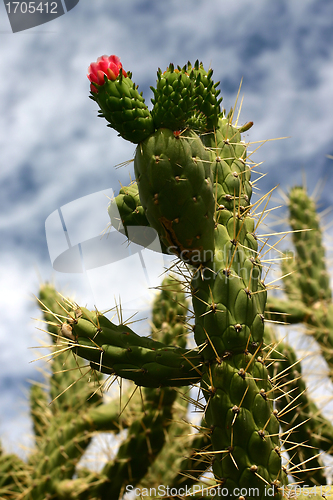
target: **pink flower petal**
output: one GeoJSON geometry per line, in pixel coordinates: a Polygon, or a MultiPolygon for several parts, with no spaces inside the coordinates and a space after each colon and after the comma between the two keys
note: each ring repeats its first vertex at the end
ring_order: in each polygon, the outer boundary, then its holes
{"type": "MultiPolygon", "coordinates": [[[[126,73],[123,69],[119,57],[112,55],[108,56],[104,55],[98,58],[96,62],[91,63],[89,67],[87,76],[90,81],[98,84],[99,85],[103,85],[105,80],[103,79],[105,74],[109,80],[114,81],[118,76],[121,68],[124,77],[128,77],[126,73]]],[[[93,92],[99,91],[91,84],[91,88],[93,92]]]]}

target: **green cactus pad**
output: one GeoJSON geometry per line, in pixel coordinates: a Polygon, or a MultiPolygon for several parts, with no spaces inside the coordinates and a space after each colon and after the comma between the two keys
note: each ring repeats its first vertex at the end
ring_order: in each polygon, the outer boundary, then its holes
{"type": "Polygon", "coordinates": [[[186,131],[179,136],[168,129],[159,129],[145,141],[137,147],[134,165],[141,201],[151,227],[157,230],[161,240],[170,254],[174,253],[183,259],[196,265],[212,258],[214,247],[213,237],[215,205],[210,176],[210,162],[209,153],[204,149],[198,136],[192,131],[186,131]]]}
{"type": "Polygon", "coordinates": [[[128,238],[127,226],[149,226],[149,224],[140,201],[137,183],[135,181],[129,185],[121,188],[118,195],[111,202],[108,208],[109,215],[111,220],[111,224],[119,231],[124,233],[128,238]]]}

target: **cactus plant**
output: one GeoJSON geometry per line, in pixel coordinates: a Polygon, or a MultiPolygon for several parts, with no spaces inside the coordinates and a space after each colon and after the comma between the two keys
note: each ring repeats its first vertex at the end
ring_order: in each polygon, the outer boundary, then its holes
{"type": "Polygon", "coordinates": [[[112,124],[120,112],[128,125],[126,132],[115,126],[122,136],[137,144],[134,167],[140,202],[149,225],[156,230],[165,248],[186,263],[192,274],[190,283],[186,281],[184,289],[191,293],[195,319],[194,336],[198,348],[191,351],[138,337],[125,325],[115,326],[102,314],[77,307],[68,312],[68,318],[61,326],[63,335],[68,338],[73,352],[89,360],[95,370],[127,378],[144,387],[175,387],[199,381],[204,400],[201,404],[212,445],[210,456],[217,487],[224,488],[233,497],[236,490],[248,491],[247,498],[265,496],[268,485],[280,497],[280,487],[288,482],[281,464],[278,421],[271,398],[272,388],[263,356],[264,318],[266,290],[261,278],[261,266],[255,232],[256,223],[251,213],[251,171],[245,143],[241,141],[241,132],[251,126],[240,127],[233,121],[233,111],[228,115],[221,109],[211,71],[206,73],[198,63],[176,69],[171,64],[165,73],[159,71],[151,115],[145,110],[147,122],[153,120],[154,130],[146,126],[144,136],[137,137],[136,126],[137,117],[127,111],[136,109],[141,98],[134,94],[119,93],[119,89],[133,84],[123,72],[110,83],[106,70],[103,84],[92,89],[92,97],[100,106],[104,116],[112,124]],[[105,102],[114,103],[106,108],[105,102]],[[129,132],[131,119],[133,132],[129,132]]]}
{"type": "MultiPolygon", "coordinates": [[[[265,201],[265,196],[252,203],[251,171],[255,165],[241,136],[252,126],[252,121],[240,126],[232,108],[228,114],[221,106],[218,85],[199,62],[176,67],[171,63],[165,72],[158,70],[151,111],[117,56],[102,56],[88,70],[92,99],[100,106],[100,115],[125,139],[137,145],[134,160],[135,181],[122,188],[109,207],[110,223],[131,241],[148,247],[153,232],[159,236],[162,253],[175,255],[179,274],[165,280],[153,306],[151,337],[140,337],[125,323],[116,324],[97,309],[91,311],[68,299],[60,300],[51,287],[41,291],[41,301],[50,332],[56,340],[50,386],[51,407],[48,393],[37,383],[31,388],[31,410],[36,440],[36,450],[26,465],[14,456],[8,457],[14,472],[2,465],[1,493],[6,498],[95,500],[116,499],[136,487],[144,497],[157,498],[165,485],[164,497],[195,498],[231,497],[240,500],[249,500],[271,496],[279,500],[284,496],[288,471],[298,483],[321,484],[325,479],[319,452],[332,453],[333,429],[306,392],[300,363],[291,347],[277,340],[274,333],[265,326],[265,319],[281,319],[281,312],[293,323],[301,321],[308,325],[322,347],[324,356],[330,361],[332,329],[331,298],[320,242],[321,237],[314,208],[302,190],[296,189],[290,193],[291,221],[295,234],[297,272],[286,281],[286,292],[292,300],[267,299],[257,233],[261,218],[259,208],[265,201]],[[112,407],[102,403],[85,376],[76,383],[76,367],[81,364],[81,357],[90,363],[89,370],[100,384],[103,376],[129,380],[140,387],[142,406],[136,397],[128,396],[128,417],[118,417],[112,407]],[[90,440],[92,431],[107,430],[117,433],[122,426],[128,429],[115,457],[99,473],[76,467],[90,440]],[[187,424],[190,401],[202,415],[200,424],[187,424]],[[75,407],[78,415],[69,420],[59,433],[65,413],[72,412],[75,407]],[[195,346],[186,344],[189,327],[193,330],[195,346]],[[282,463],[283,444],[289,454],[289,467],[282,463]],[[199,388],[198,398],[194,400],[188,391],[191,386],[199,388]],[[186,297],[192,297],[190,313],[186,297]],[[314,231],[303,231],[310,225],[314,231]]],[[[286,260],[283,265],[287,275],[294,263],[286,260]]]]}

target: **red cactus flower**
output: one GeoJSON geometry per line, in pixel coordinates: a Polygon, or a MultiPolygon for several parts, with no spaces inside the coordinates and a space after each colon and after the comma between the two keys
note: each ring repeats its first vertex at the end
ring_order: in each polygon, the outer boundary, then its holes
{"type": "Polygon", "coordinates": [[[99,86],[104,84],[104,75],[106,75],[108,79],[114,81],[118,76],[121,68],[123,76],[127,77],[126,72],[122,68],[122,65],[119,58],[114,55],[109,56],[103,55],[97,59],[97,62],[93,63],[89,66],[87,76],[91,83],[90,87],[91,91],[96,93],[98,92],[97,88],[92,84],[96,82],[99,86]]]}

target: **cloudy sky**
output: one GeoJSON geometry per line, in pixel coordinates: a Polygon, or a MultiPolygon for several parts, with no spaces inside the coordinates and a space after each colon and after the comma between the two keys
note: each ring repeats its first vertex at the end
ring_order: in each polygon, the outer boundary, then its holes
{"type": "MultiPolygon", "coordinates": [[[[166,0],[82,0],[67,14],[42,26],[12,34],[4,5],[0,3],[0,57],[2,72],[0,83],[0,140],[1,162],[0,174],[1,290],[0,434],[6,433],[4,440],[8,447],[20,424],[20,437],[29,421],[24,415],[25,379],[34,377],[36,365],[30,362],[37,354],[28,348],[37,345],[39,333],[33,320],[38,314],[32,295],[37,294],[40,281],[54,280],[59,288],[73,294],[81,302],[106,308],[124,285],[122,298],[140,288],[143,304],[147,299],[142,290],[143,278],[134,281],[132,271],[137,267],[135,257],[116,273],[111,269],[108,275],[100,268],[87,274],[62,273],[52,268],[49,250],[53,260],[61,250],[64,236],[59,229],[59,207],[68,227],[72,225],[71,237],[78,243],[98,234],[107,224],[104,208],[111,193],[119,191],[119,183],[128,184],[134,164],[116,169],[116,165],[133,158],[134,146],[118,137],[97,115],[97,105],[89,99],[89,85],[86,75],[89,64],[103,54],[118,54],[149,104],[158,66],[165,69],[170,62],[181,65],[197,59],[214,69],[215,81],[219,80],[224,107],[228,109],[233,105],[241,79],[244,99],[240,122],[254,121],[255,126],[247,133],[246,140],[256,141],[285,137],[289,139],[268,142],[256,153],[256,161],[263,162],[262,169],[267,175],[260,183],[262,193],[278,184],[283,191],[306,178],[310,193],[321,179],[320,206],[322,211],[333,204],[333,161],[326,156],[333,155],[333,4],[330,0],[303,0],[298,2],[261,0],[166,0]],[[48,219],[48,239],[44,231],[48,219]]],[[[157,262],[152,272],[155,277],[161,263],[157,262]]]]}

